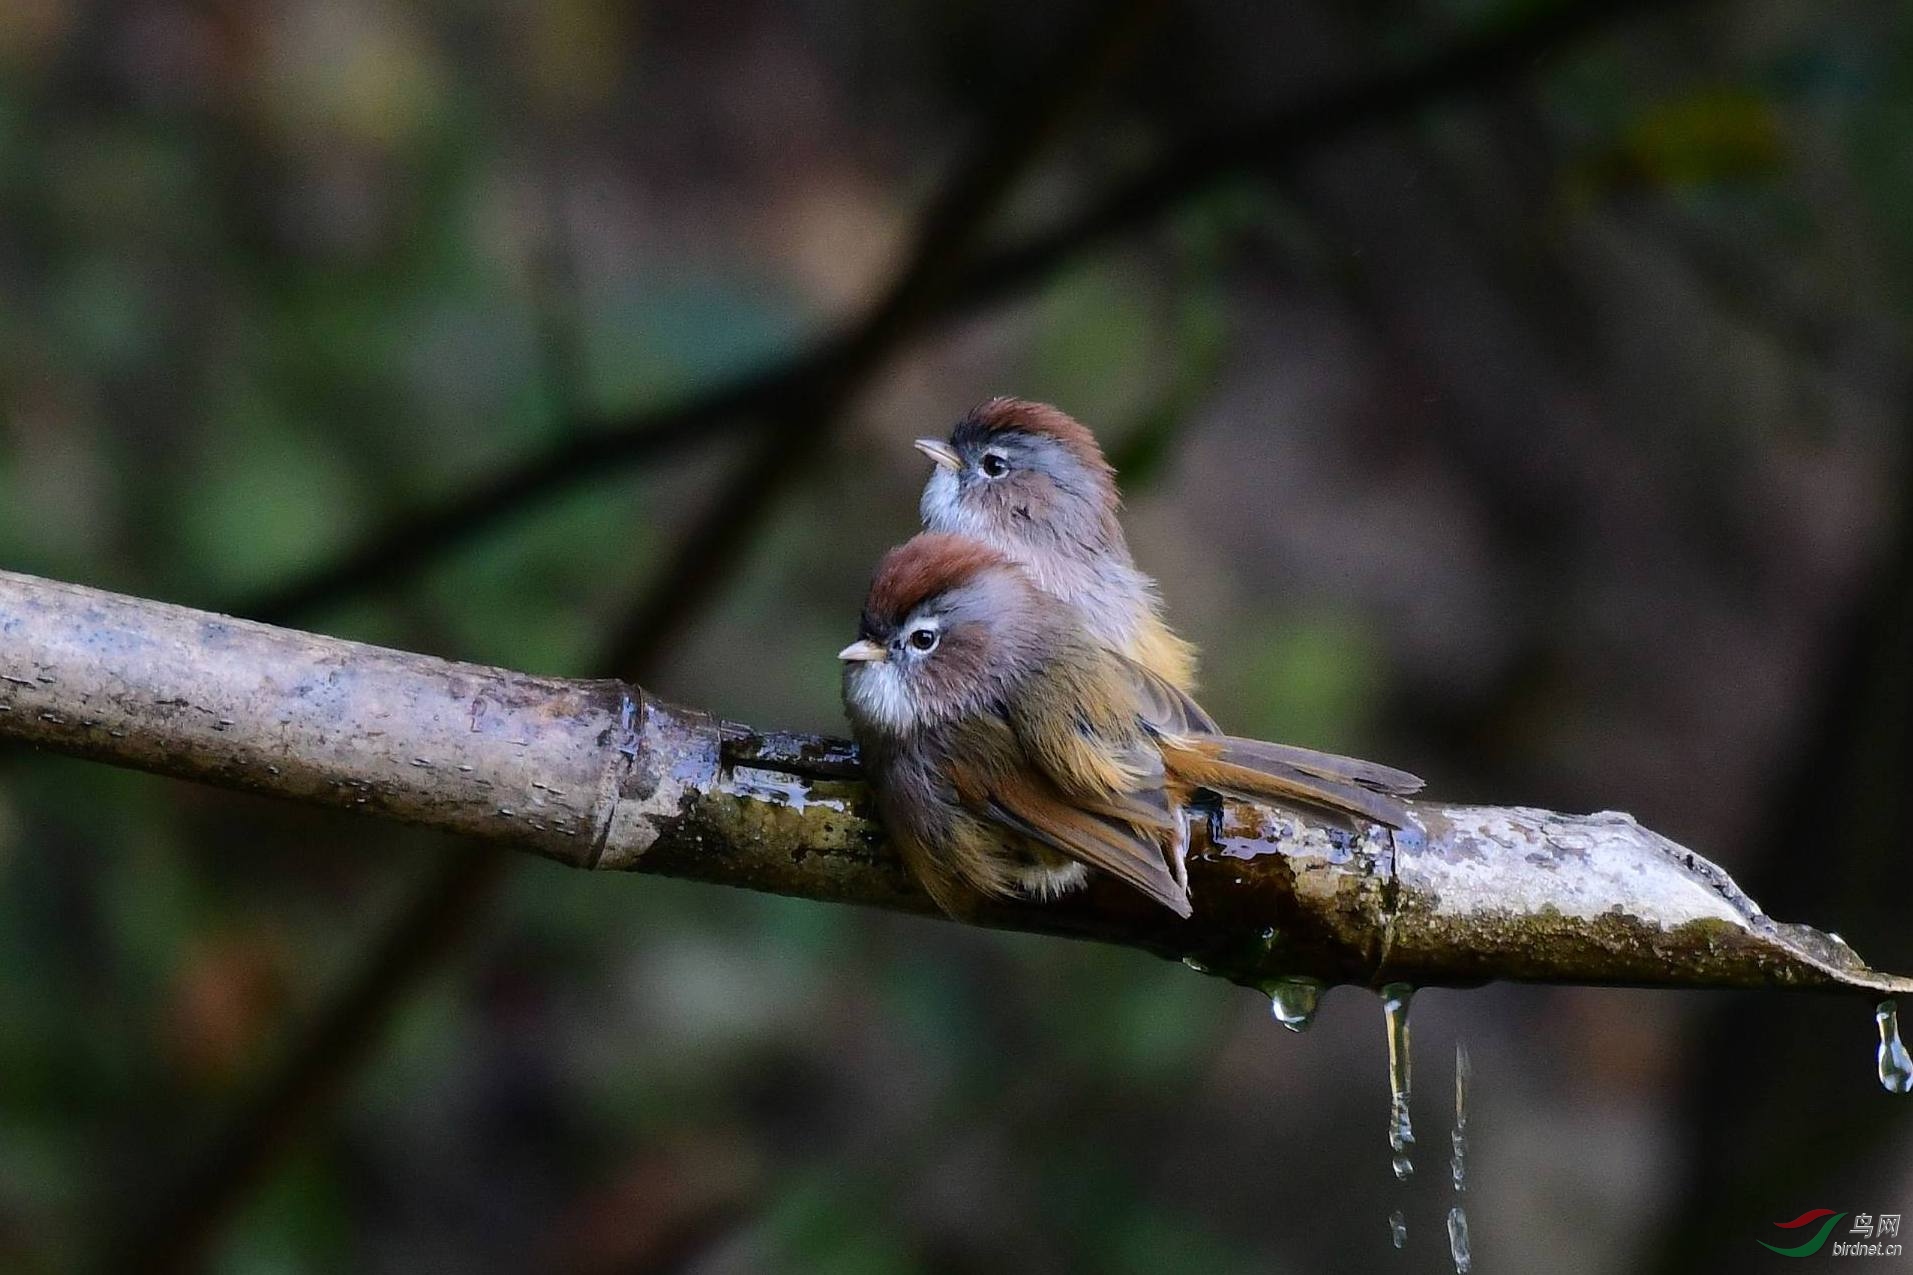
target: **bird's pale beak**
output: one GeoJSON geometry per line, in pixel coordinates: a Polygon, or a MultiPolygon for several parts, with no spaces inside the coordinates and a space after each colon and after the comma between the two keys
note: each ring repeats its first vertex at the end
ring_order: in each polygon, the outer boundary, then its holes
{"type": "Polygon", "coordinates": [[[962,467],[961,459],[954,449],[944,441],[931,438],[922,438],[914,441],[913,446],[931,459],[940,467],[948,469],[953,472],[960,471],[962,467]]]}
{"type": "Polygon", "coordinates": [[[882,645],[867,639],[860,639],[846,647],[838,653],[838,659],[847,662],[875,662],[887,660],[887,651],[882,645]]]}

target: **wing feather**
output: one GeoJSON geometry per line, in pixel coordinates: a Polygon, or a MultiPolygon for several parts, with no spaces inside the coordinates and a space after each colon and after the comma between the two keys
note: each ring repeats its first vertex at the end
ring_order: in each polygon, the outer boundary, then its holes
{"type": "Polygon", "coordinates": [[[1115,876],[1185,918],[1193,913],[1187,890],[1168,869],[1161,843],[1154,837],[1142,834],[1133,826],[1068,804],[1057,792],[1044,793],[1034,784],[1007,782],[996,785],[988,803],[991,813],[1007,826],[1082,863],[1115,876]]]}
{"type": "Polygon", "coordinates": [[[1159,735],[1190,736],[1221,735],[1221,727],[1189,694],[1143,665],[1123,657],[1118,657],[1131,682],[1137,701],[1138,716],[1152,733],[1159,735]]]}
{"type": "Polygon", "coordinates": [[[1111,874],[1185,917],[1192,913],[1186,887],[1177,880],[1165,858],[1164,841],[1178,829],[1173,805],[1164,785],[1163,757],[1152,747],[1135,756],[1098,746],[1105,743],[1092,734],[1035,739],[1031,728],[1013,715],[1008,719],[980,715],[968,721],[951,755],[964,759],[948,771],[959,800],[972,811],[1076,861],[1111,874]]]}

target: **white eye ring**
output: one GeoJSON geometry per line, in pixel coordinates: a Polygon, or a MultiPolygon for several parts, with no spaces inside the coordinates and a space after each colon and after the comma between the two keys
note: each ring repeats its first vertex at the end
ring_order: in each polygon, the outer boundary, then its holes
{"type": "Polygon", "coordinates": [[[927,653],[935,648],[939,641],[939,635],[936,629],[928,627],[921,627],[912,631],[908,639],[910,646],[915,650],[921,653],[927,653]]]}
{"type": "Polygon", "coordinates": [[[1002,477],[1010,468],[1007,458],[999,452],[993,451],[986,451],[980,460],[979,467],[986,476],[992,478],[1002,477]]]}

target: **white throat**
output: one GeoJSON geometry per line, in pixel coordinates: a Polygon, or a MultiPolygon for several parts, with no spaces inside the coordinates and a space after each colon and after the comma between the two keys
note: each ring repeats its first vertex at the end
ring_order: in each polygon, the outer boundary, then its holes
{"type": "Polygon", "coordinates": [[[874,661],[851,666],[846,672],[846,699],[853,713],[867,725],[889,736],[902,736],[917,720],[917,711],[897,667],[888,661],[874,661]]]}

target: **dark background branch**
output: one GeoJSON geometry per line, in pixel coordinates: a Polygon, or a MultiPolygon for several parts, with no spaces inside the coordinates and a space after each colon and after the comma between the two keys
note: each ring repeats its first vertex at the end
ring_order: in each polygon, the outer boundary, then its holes
{"type": "MultiPolygon", "coordinates": [[[[1145,169],[1115,184],[1055,225],[958,268],[981,226],[967,230],[962,254],[923,254],[866,316],[781,364],[737,377],[671,405],[621,421],[578,421],[555,447],[439,505],[415,511],[340,557],[257,596],[232,600],[229,612],[281,624],[361,590],[392,585],[536,501],[623,469],[672,459],[727,432],[750,429],[803,431],[808,416],[791,412],[791,404],[828,403],[848,373],[884,347],[907,340],[924,322],[947,322],[1030,288],[1121,234],[1136,230],[1229,177],[1284,164],[1309,148],[1327,145],[1354,130],[1430,107],[1460,93],[1477,92],[1533,70],[1543,57],[1650,11],[1669,12],[1687,6],[1688,0],[1539,5],[1498,35],[1470,41],[1402,70],[1391,70],[1289,107],[1262,121],[1179,138],[1145,169]]],[[[952,190],[924,231],[926,245],[959,228],[994,176],[980,173],[970,189],[952,190]]],[[[629,654],[644,617],[632,616],[617,646],[629,654]]],[[[723,534],[714,528],[699,537],[714,542],[723,534]]],[[[1033,115],[1014,124],[1042,128],[1033,115]]]]}

